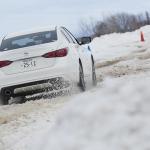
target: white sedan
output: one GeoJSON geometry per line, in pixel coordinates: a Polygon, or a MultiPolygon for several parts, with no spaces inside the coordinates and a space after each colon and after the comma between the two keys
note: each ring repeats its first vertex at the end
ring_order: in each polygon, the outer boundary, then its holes
{"type": "Polygon", "coordinates": [[[87,82],[89,82],[89,76],[93,85],[96,85],[96,76],[94,64],[94,59],[89,46],[82,46],[91,42],[90,37],[82,37],[79,43],[76,38],[64,27],[53,27],[51,28],[42,28],[34,30],[11,34],[4,37],[1,43],[0,52],[0,103],[4,105],[9,104],[9,99],[16,99],[23,100],[25,96],[30,95],[48,90],[52,88],[58,90],[59,88],[63,88],[69,85],[70,81],[79,85],[82,90],[85,91],[87,82]]]}

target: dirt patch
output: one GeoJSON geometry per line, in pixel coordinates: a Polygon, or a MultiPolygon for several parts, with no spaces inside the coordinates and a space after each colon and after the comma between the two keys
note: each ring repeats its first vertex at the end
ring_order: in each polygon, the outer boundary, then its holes
{"type": "Polygon", "coordinates": [[[111,60],[107,60],[102,62],[97,62],[96,64],[96,68],[99,68],[111,66],[119,63],[123,61],[126,61],[134,59],[140,59],[141,60],[150,59],[150,52],[147,52],[147,49],[142,49],[144,50],[136,51],[133,53],[128,54],[128,55],[116,58],[111,60]]]}
{"type": "Polygon", "coordinates": [[[121,57],[108,61],[101,62],[97,63],[96,67],[97,67],[98,76],[99,78],[112,77],[119,77],[127,75],[138,74],[143,72],[147,72],[150,71],[150,52],[145,50],[144,50],[137,53],[132,53],[132,54],[121,57]]]}

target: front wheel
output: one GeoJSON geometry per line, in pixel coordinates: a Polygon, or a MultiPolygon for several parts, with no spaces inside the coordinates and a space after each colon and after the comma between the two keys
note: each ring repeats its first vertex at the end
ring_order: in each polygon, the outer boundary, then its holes
{"type": "Polygon", "coordinates": [[[1,95],[0,96],[0,105],[8,105],[9,103],[9,97],[1,95]]]}
{"type": "Polygon", "coordinates": [[[83,69],[81,63],[79,65],[79,85],[82,91],[85,91],[86,90],[86,86],[85,82],[83,69]]]}
{"type": "Polygon", "coordinates": [[[97,80],[95,66],[93,59],[92,61],[92,82],[93,86],[96,86],[97,84],[97,80]]]}

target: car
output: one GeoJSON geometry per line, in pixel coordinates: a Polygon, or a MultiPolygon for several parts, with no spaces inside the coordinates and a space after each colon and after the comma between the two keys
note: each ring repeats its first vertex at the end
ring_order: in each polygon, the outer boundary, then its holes
{"type": "Polygon", "coordinates": [[[50,27],[42,28],[10,34],[4,37],[1,43],[0,50],[0,101],[2,105],[8,105],[10,99],[15,99],[23,102],[25,96],[34,94],[42,92],[50,89],[54,89],[59,90],[61,87],[62,89],[70,85],[67,83],[73,83],[78,84],[82,91],[85,91],[87,83],[90,82],[94,85],[96,85],[96,77],[94,59],[91,49],[88,44],[92,41],[90,37],[82,37],[79,41],[75,38],[71,32],[64,27],[53,26],[55,27],[50,27]]]}

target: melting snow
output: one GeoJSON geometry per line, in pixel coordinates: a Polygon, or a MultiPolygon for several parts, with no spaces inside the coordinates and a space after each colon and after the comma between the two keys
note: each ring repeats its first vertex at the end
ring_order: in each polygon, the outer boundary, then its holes
{"type": "Polygon", "coordinates": [[[150,111],[150,91],[149,93],[150,85],[150,26],[146,26],[132,33],[118,34],[112,34],[103,36],[99,38],[95,38],[91,44],[96,59],[96,63],[98,80],[100,81],[97,87],[86,92],[70,96],[65,96],[49,100],[31,101],[21,105],[0,106],[0,150],[50,150],[48,149],[57,150],[90,150],[92,149],[97,150],[101,149],[106,150],[114,150],[118,149],[125,150],[129,149],[136,150],[146,150],[150,149],[149,138],[150,140],[150,123],[149,119],[150,111]],[[144,32],[146,41],[145,43],[140,42],[140,33],[141,29],[144,32]]]}

